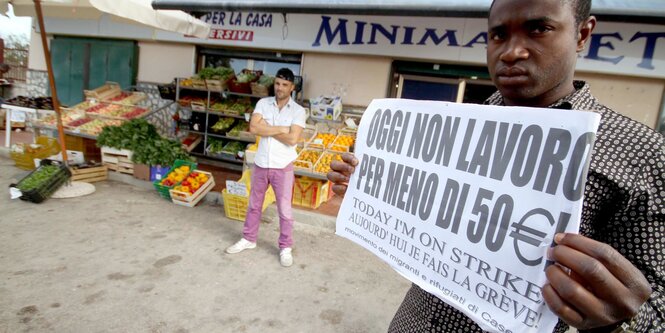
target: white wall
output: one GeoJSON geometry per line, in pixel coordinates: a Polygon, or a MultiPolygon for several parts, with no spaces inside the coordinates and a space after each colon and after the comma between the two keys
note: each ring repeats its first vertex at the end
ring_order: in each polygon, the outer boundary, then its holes
{"type": "Polygon", "coordinates": [[[304,98],[309,99],[322,94],[332,94],[335,86],[343,85],[346,90],[346,95],[342,96],[343,105],[367,106],[375,98],[384,98],[388,96],[388,84],[390,79],[391,59],[383,57],[360,56],[314,53],[305,53],[302,68],[304,79],[304,98]]]}
{"type": "Polygon", "coordinates": [[[196,60],[195,55],[196,50],[194,45],[145,42],[139,42],[139,60],[137,81],[143,82],[166,83],[170,82],[176,77],[189,77],[194,74],[196,60]]]}
{"type": "MultiPolygon", "coordinates": [[[[34,29],[31,34],[29,55],[28,60],[28,68],[31,70],[35,70],[46,71],[47,69],[45,57],[44,52],[42,45],[40,34],[34,32],[34,29]]],[[[50,36],[47,36],[47,42],[50,43],[50,36]]]]}
{"type": "Polygon", "coordinates": [[[647,125],[652,128],[656,127],[661,107],[663,96],[665,92],[665,80],[622,76],[604,74],[576,73],[576,79],[581,79],[587,81],[590,85],[592,94],[603,104],[609,107],[615,111],[647,125]]]}

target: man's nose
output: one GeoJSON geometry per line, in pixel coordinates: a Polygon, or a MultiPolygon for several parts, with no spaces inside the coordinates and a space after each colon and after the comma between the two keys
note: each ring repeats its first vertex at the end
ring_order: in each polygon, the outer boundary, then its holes
{"type": "Polygon", "coordinates": [[[529,52],[526,46],[524,39],[519,37],[512,37],[504,44],[504,48],[501,53],[500,60],[507,63],[513,63],[519,60],[526,60],[529,56],[529,52]]]}

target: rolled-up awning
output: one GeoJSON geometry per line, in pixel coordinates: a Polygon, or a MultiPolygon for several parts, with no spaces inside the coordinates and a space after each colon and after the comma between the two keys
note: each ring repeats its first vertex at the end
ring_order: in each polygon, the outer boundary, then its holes
{"type": "MultiPolygon", "coordinates": [[[[210,25],[180,10],[157,10],[152,8],[151,0],[41,0],[41,4],[44,9],[45,16],[84,19],[97,19],[104,14],[108,14],[147,26],[162,30],[180,33],[204,39],[208,37],[210,25]]],[[[0,13],[6,14],[8,2],[13,5],[15,16],[35,16],[35,6],[32,0],[0,0],[0,13]]]]}
{"type": "Polygon", "coordinates": [[[163,30],[182,33],[204,39],[207,38],[210,30],[210,25],[186,13],[179,10],[156,10],[152,8],[151,0],[89,0],[91,5],[97,9],[103,12],[135,21],[139,23],[163,30]]]}

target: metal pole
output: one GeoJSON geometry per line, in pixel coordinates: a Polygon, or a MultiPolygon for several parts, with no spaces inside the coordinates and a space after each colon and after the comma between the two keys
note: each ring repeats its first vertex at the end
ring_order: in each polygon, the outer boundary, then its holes
{"type": "Polygon", "coordinates": [[[67,153],[65,141],[65,135],[62,122],[60,106],[57,94],[56,86],[53,71],[50,53],[47,42],[41,5],[41,0],[33,0],[35,5],[40,30],[40,34],[46,62],[49,81],[54,109],[56,113],[58,134],[60,143],[62,158],[66,166],[68,164],[67,153]]]}

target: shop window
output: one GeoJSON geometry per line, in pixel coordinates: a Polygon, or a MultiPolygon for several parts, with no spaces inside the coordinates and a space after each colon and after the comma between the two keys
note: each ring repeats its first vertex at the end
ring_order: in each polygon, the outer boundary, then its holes
{"type": "Polygon", "coordinates": [[[391,87],[391,97],[425,100],[434,100],[469,103],[482,104],[496,89],[491,82],[486,68],[482,67],[458,66],[416,62],[394,61],[393,66],[393,81],[391,87]]]}
{"type": "Polygon", "coordinates": [[[291,69],[296,75],[300,74],[302,55],[297,54],[274,52],[259,52],[221,49],[201,48],[199,51],[199,69],[203,67],[215,67],[222,66],[231,67],[237,73],[244,69],[259,70],[266,74],[273,75],[281,68],[285,67],[291,69]]]}

